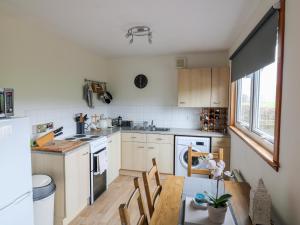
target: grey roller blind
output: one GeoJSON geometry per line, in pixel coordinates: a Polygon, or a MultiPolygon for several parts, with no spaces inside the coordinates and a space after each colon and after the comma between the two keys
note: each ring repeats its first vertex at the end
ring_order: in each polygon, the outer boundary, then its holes
{"type": "Polygon", "coordinates": [[[231,65],[232,76],[231,80],[235,81],[264,67],[275,61],[275,54],[277,41],[277,37],[279,17],[279,11],[272,8],[267,13],[262,19],[237,50],[233,54],[229,59],[232,60],[231,65]]]}

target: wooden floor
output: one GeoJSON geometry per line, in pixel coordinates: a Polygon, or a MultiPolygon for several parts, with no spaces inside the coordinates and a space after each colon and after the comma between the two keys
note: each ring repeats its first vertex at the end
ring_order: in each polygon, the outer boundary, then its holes
{"type": "MultiPolygon", "coordinates": [[[[121,225],[121,221],[120,223],[118,208],[121,203],[125,203],[129,198],[134,188],[133,183],[133,177],[129,176],[121,175],[114,181],[110,184],[108,190],[99,197],[92,206],[89,206],[80,213],[69,225],[121,225]]],[[[139,178],[139,181],[143,197],[145,210],[148,211],[147,205],[145,197],[143,183],[141,178],[139,178]]],[[[136,220],[138,213],[138,208],[137,204],[132,206],[135,208],[130,211],[133,216],[132,221],[136,220]]],[[[161,176],[162,184],[166,176],[161,176]]]]}

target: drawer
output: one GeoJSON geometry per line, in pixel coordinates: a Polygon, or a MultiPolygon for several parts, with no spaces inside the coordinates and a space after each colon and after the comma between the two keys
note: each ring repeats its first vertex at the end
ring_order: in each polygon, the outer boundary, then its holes
{"type": "Polygon", "coordinates": [[[150,143],[154,143],[169,144],[173,143],[174,137],[173,135],[169,135],[153,134],[147,134],[147,142],[150,143]]]}
{"type": "Polygon", "coordinates": [[[220,147],[229,147],[230,145],[230,138],[214,138],[213,136],[212,141],[212,146],[215,147],[213,146],[220,147]]]}
{"type": "Polygon", "coordinates": [[[146,142],[146,134],[138,133],[122,133],[122,141],[129,142],[146,142]]]}

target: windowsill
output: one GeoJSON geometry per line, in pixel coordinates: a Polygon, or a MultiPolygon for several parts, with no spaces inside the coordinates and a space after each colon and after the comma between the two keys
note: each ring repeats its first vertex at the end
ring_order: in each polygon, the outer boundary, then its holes
{"type": "Polygon", "coordinates": [[[279,164],[273,161],[273,154],[266,148],[257,142],[235,126],[229,126],[230,130],[232,131],[237,135],[261,157],[263,158],[263,160],[267,162],[271,167],[277,171],[278,171],[279,167],[279,164]]]}

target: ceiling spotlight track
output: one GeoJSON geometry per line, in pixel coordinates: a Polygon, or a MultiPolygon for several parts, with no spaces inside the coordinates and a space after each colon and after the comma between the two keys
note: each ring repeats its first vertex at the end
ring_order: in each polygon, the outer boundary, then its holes
{"type": "Polygon", "coordinates": [[[133,42],[134,36],[147,36],[149,44],[152,44],[152,33],[151,29],[147,26],[136,26],[129,28],[128,31],[125,36],[126,38],[130,38],[129,43],[132,44],[133,42]]]}

